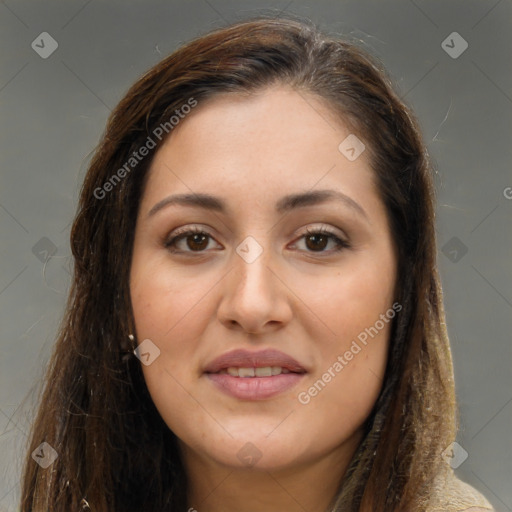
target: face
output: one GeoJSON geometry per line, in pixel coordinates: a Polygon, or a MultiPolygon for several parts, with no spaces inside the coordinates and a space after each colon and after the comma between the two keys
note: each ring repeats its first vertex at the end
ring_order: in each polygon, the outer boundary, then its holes
{"type": "Polygon", "coordinates": [[[364,150],[358,158],[338,148],[350,132],[318,98],[283,86],[266,89],[248,98],[228,93],[200,105],[175,128],[152,162],[137,220],[130,280],[130,288],[138,343],[146,339],[142,369],[151,396],[164,421],[178,437],[184,453],[224,466],[239,467],[256,460],[259,467],[269,470],[310,463],[322,457],[339,454],[359,441],[361,427],[379,395],[386,362],[390,327],[399,306],[393,307],[396,275],[396,256],[384,207],[364,150]],[[170,197],[182,194],[207,194],[217,199],[199,204],[171,201],[170,197]],[[300,199],[287,201],[285,197],[306,194],[300,199]],[[323,195],[311,196],[320,191],[331,191],[323,195]]]}

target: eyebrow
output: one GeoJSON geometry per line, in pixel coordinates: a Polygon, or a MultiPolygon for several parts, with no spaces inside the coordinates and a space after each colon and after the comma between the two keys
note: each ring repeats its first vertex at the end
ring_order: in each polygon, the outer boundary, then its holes
{"type": "MultiPolygon", "coordinates": [[[[276,213],[281,214],[303,207],[318,205],[330,201],[338,200],[368,220],[368,216],[360,204],[348,196],[338,191],[327,189],[323,190],[310,191],[288,195],[281,198],[276,204],[275,209],[276,213]]],[[[226,214],[228,209],[224,200],[218,197],[209,194],[199,193],[193,193],[189,194],[180,194],[168,196],[154,205],[148,213],[149,218],[164,208],[171,205],[178,205],[195,207],[226,214]]]]}

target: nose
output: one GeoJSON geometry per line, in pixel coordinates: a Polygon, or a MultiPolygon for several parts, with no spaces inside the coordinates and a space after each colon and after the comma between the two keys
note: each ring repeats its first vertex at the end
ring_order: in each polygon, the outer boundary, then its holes
{"type": "Polygon", "coordinates": [[[281,328],[292,319],[292,308],[290,302],[291,292],[284,282],[283,277],[279,275],[279,270],[272,252],[261,244],[262,252],[253,260],[250,253],[255,247],[251,246],[249,253],[239,252],[233,252],[231,271],[225,277],[222,281],[222,297],[217,313],[219,321],[228,329],[237,329],[246,333],[257,334],[272,332],[281,328]]]}

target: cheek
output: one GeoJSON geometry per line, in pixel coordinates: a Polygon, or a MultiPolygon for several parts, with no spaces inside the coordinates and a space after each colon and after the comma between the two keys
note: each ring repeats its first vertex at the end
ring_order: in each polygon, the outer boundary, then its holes
{"type": "Polygon", "coordinates": [[[191,403],[189,399],[183,389],[191,389],[193,379],[198,377],[191,366],[198,352],[201,336],[212,316],[207,299],[207,292],[214,284],[202,279],[193,276],[189,269],[173,270],[166,261],[152,261],[151,264],[138,265],[135,258],[131,275],[131,299],[136,328],[136,336],[139,343],[148,338],[158,347],[160,354],[149,366],[142,365],[145,380],[156,406],[165,418],[166,411],[179,410],[191,403]]]}
{"type": "Polygon", "coordinates": [[[199,277],[196,269],[183,267],[179,268],[171,266],[164,256],[140,266],[135,258],[131,275],[131,296],[138,337],[152,337],[156,340],[182,339],[182,335],[180,331],[184,330],[189,333],[188,338],[192,334],[191,329],[200,332],[203,322],[210,318],[205,314],[201,314],[206,304],[205,297],[214,286],[218,279],[208,279],[206,275],[199,277]]]}
{"type": "Polygon", "coordinates": [[[316,309],[332,334],[317,339],[321,362],[305,387],[300,390],[303,394],[299,398],[299,402],[305,407],[318,412],[324,420],[334,419],[331,424],[328,420],[325,427],[335,435],[336,427],[335,418],[340,418],[348,429],[355,428],[363,422],[371,411],[380,391],[386,366],[390,331],[396,313],[392,307],[395,276],[391,262],[381,253],[381,258],[368,258],[353,265],[347,272],[339,271],[331,281],[322,284],[322,292],[316,295],[316,309]]]}
{"type": "Polygon", "coordinates": [[[392,305],[395,279],[395,274],[391,258],[385,252],[378,257],[353,258],[349,263],[330,278],[321,280],[320,286],[309,286],[305,289],[316,290],[305,297],[319,317],[329,328],[325,341],[324,348],[328,351],[333,347],[341,350],[348,343],[366,329],[373,325],[392,305]]]}
{"type": "Polygon", "coordinates": [[[316,370],[298,392],[297,397],[298,402],[307,412],[306,422],[316,429],[321,429],[325,439],[334,440],[340,436],[340,432],[347,433],[353,432],[361,426],[371,412],[379,395],[382,385],[386,366],[392,320],[391,315],[385,317],[387,321],[380,320],[380,315],[390,310],[377,307],[368,308],[368,303],[364,313],[358,312],[357,317],[340,313],[334,326],[338,335],[334,340],[319,346],[321,362],[316,370]]]}
{"type": "Polygon", "coordinates": [[[203,281],[172,272],[153,266],[152,271],[133,279],[132,302],[136,326],[137,338],[139,342],[149,337],[160,351],[158,357],[149,365],[141,365],[145,381],[153,402],[167,425],[179,436],[187,436],[188,431],[195,425],[204,423],[204,411],[192,397],[191,393],[198,376],[193,363],[200,349],[201,334],[207,329],[207,324],[211,315],[207,301],[202,299],[208,291],[202,289],[209,284],[203,281]]]}
{"type": "Polygon", "coordinates": [[[206,330],[211,314],[208,309],[208,302],[200,298],[205,294],[179,292],[166,286],[160,278],[157,282],[145,281],[143,285],[134,287],[132,297],[138,343],[148,338],[159,348],[160,355],[153,365],[142,368],[153,381],[157,378],[167,379],[170,373],[181,380],[185,377],[190,379],[192,362],[198,352],[202,333],[206,330]]]}

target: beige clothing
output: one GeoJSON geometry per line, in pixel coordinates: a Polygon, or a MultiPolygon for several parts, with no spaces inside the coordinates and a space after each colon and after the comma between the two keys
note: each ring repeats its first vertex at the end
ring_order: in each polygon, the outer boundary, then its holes
{"type": "Polygon", "coordinates": [[[435,489],[431,496],[428,508],[428,512],[460,512],[464,511],[471,512],[483,512],[494,511],[493,507],[483,495],[471,486],[456,477],[452,469],[446,464],[444,473],[439,475],[436,482],[435,489]]]}

